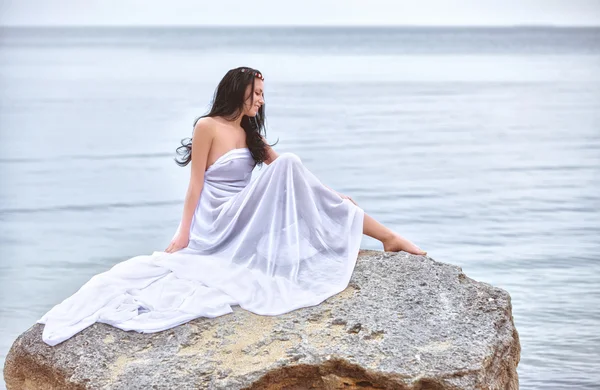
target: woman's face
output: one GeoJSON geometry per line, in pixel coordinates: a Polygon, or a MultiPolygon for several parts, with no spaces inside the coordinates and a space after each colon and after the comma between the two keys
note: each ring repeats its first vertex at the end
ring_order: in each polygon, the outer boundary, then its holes
{"type": "Polygon", "coordinates": [[[246,89],[246,95],[244,107],[244,115],[251,117],[255,117],[259,109],[264,103],[264,80],[254,77],[254,95],[250,97],[252,85],[248,85],[246,89]]]}

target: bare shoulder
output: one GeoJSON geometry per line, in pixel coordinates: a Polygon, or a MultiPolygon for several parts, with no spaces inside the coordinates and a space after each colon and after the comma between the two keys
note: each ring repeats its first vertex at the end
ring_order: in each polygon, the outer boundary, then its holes
{"type": "Polygon", "coordinates": [[[202,172],[193,175],[199,180],[205,169],[209,153],[212,147],[213,142],[216,136],[216,126],[212,118],[205,117],[200,119],[195,123],[192,139],[192,168],[193,172],[197,168],[198,172],[202,172]]]}
{"type": "Polygon", "coordinates": [[[203,117],[199,119],[198,120],[194,127],[194,136],[198,131],[201,132],[214,132],[218,125],[218,122],[213,119],[214,118],[208,117],[203,117]]]}
{"type": "Polygon", "coordinates": [[[204,143],[208,140],[212,141],[216,133],[217,128],[217,124],[212,118],[208,117],[204,117],[199,119],[194,126],[192,142],[197,143],[194,141],[200,141],[204,143]]]}

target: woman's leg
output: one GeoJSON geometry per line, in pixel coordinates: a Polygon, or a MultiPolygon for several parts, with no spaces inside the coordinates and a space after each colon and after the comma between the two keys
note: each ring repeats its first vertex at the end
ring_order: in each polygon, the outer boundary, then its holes
{"type": "Polygon", "coordinates": [[[370,216],[364,213],[363,233],[382,242],[384,247],[384,251],[394,252],[403,251],[414,254],[420,255],[424,255],[428,252],[423,251],[418,247],[409,241],[380,223],[370,216]]]}

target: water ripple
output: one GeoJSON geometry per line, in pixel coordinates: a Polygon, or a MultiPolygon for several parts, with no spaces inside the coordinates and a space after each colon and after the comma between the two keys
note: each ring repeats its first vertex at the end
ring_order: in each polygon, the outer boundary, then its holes
{"type": "Polygon", "coordinates": [[[19,214],[51,213],[54,212],[85,211],[83,212],[101,210],[125,208],[136,208],[155,207],[179,205],[183,202],[180,200],[175,200],[173,201],[136,202],[125,203],[125,202],[106,203],[100,204],[76,205],[65,205],[40,208],[16,208],[0,209],[0,217],[4,215],[19,214]]]}

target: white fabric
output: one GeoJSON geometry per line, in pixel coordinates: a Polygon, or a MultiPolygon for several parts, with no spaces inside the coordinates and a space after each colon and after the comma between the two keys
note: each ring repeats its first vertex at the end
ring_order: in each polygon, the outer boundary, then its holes
{"type": "Polygon", "coordinates": [[[231,305],[237,305],[258,315],[278,315],[303,307],[314,306],[347,288],[357,258],[362,235],[364,211],[326,187],[304,166],[296,154],[284,153],[264,169],[256,179],[251,181],[254,162],[248,148],[232,149],[219,158],[205,173],[205,183],[191,223],[189,246],[174,253],[158,252],[134,257],[117,264],[107,271],[94,276],[73,295],[51,309],[37,322],[44,324],[43,341],[50,345],[56,345],[96,322],[106,323],[121,329],[147,333],[161,331],[200,317],[215,317],[232,312],[231,305]]]}

